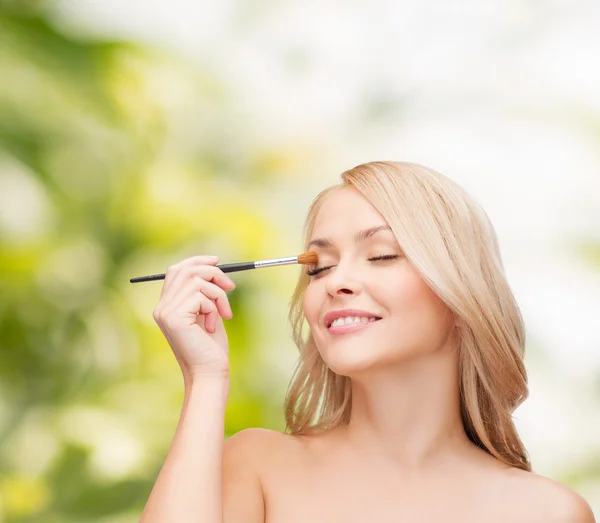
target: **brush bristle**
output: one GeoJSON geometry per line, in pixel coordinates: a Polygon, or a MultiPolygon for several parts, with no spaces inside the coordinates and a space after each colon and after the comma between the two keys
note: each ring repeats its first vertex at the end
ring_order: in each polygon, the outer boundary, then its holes
{"type": "Polygon", "coordinates": [[[301,264],[317,264],[318,260],[318,256],[316,253],[312,252],[309,252],[298,255],[298,263],[301,264]]]}

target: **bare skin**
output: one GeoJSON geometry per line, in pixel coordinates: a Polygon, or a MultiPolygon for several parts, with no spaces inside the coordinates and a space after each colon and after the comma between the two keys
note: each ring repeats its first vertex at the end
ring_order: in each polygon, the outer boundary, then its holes
{"type": "Polygon", "coordinates": [[[463,453],[452,456],[428,470],[407,472],[390,463],[378,462],[348,446],[342,429],[309,436],[296,436],[263,429],[246,429],[246,433],[256,432],[250,439],[261,442],[248,451],[254,456],[252,463],[258,469],[263,495],[265,523],[299,523],[309,521],[316,523],[359,523],[373,521],[384,523],[425,522],[498,523],[512,521],[527,523],[591,523],[595,521],[587,504],[578,494],[558,483],[538,475],[507,466],[474,445],[465,448],[463,453]]]}
{"type": "Polygon", "coordinates": [[[466,435],[460,415],[458,336],[448,309],[405,258],[392,232],[384,229],[356,242],[357,232],[387,225],[382,216],[356,190],[347,188],[330,195],[317,216],[311,238],[328,238],[327,246],[320,242],[311,248],[319,253],[319,267],[330,267],[312,278],[304,298],[304,311],[322,359],[336,372],[352,379],[352,411],[349,425],[318,434],[302,436],[263,431],[265,453],[258,464],[264,498],[266,523],[371,522],[529,522],[594,521],[576,514],[578,505],[586,504],[571,490],[540,476],[507,465],[473,444],[466,435]],[[362,329],[344,334],[331,334],[324,314],[345,309],[365,310],[381,319],[362,329]],[[393,259],[373,261],[377,255],[397,256],[393,259]]]}
{"type": "Polygon", "coordinates": [[[263,429],[246,429],[223,442],[225,409],[229,390],[228,342],[223,320],[233,316],[226,294],[236,284],[217,267],[218,258],[203,256],[189,258],[169,268],[154,317],[170,345],[183,373],[185,391],[184,404],[172,445],[139,521],[146,523],[178,522],[231,523],[443,522],[594,523],[588,503],[572,491],[543,477],[509,467],[471,443],[464,430],[460,416],[457,330],[447,308],[404,257],[394,237],[379,214],[356,192],[344,190],[331,195],[319,212],[312,237],[329,239],[319,243],[319,268],[328,267],[313,278],[304,296],[304,312],[322,358],[334,372],[349,377],[352,389],[352,412],[349,425],[313,435],[289,435],[263,429]],[[373,322],[330,329],[328,313],[348,308],[359,309],[378,318],[373,322]],[[372,258],[385,253],[386,259],[372,258]]]}

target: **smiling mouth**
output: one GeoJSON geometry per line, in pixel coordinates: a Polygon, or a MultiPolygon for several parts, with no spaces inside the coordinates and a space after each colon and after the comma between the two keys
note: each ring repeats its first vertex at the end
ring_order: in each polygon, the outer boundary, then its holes
{"type": "Polygon", "coordinates": [[[374,316],[370,317],[346,317],[338,318],[334,320],[327,325],[327,328],[335,327],[339,326],[369,323],[380,320],[381,318],[374,316]]]}
{"type": "Polygon", "coordinates": [[[351,332],[366,328],[382,319],[378,317],[358,317],[356,318],[339,318],[331,322],[327,328],[328,332],[335,334],[342,334],[351,332]]]}
{"type": "Polygon", "coordinates": [[[368,329],[378,322],[382,318],[378,318],[371,321],[367,321],[354,323],[350,323],[341,325],[333,325],[327,328],[327,332],[335,336],[350,334],[361,330],[368,329]]]}

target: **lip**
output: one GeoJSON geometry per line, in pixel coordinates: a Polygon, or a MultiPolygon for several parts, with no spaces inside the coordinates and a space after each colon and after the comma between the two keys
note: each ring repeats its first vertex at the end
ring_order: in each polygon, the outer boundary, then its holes
{"type": "MultiPolygon", "coordinates": [[[[376,314],[367,311],[356,309],[345,309],[339,310],[331,311],[325,314],[323,322],[325,327],[331,332],[330,324],[336,319],[342,317],[374,317],[380,319],[382,318],[376,314]]],[[[366,323],[362,324],[352,324],[345,326],[338,326],[334,328],[336,329],[342,327],[363,326],[370,325],[370,323],[366,323]]]]}
{"type": "Polygon", "coordinates": [[[328,333],[332,335],[340,335],[352,333],[359,330],[365,329],[378,323],[381,320],[375,320],[375,321],[364,323],[357,323],[341,325],[334,326],[327,329],[328,333]]]}

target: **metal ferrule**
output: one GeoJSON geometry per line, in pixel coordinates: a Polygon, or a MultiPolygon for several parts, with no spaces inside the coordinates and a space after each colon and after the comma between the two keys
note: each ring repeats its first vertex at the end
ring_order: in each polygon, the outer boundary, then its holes
{"type": "Polygon", "coordinates": [[[255,263],[255,268],[260,268],[274,266],[292,264],[297,263],[298,259],[297,255],[292,257],[287,257],[267,260],[257,261],[255,263]]]}

